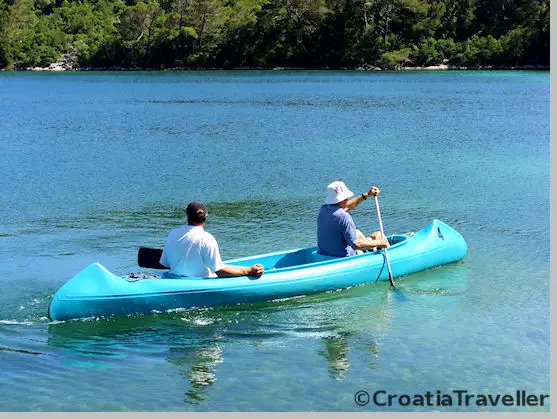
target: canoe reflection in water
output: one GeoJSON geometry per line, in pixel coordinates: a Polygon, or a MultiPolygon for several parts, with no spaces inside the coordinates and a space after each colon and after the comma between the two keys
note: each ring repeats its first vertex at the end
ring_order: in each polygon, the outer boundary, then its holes
{"type": "MultiPolygon", "coordinates": [[[[55,353],[60,354],[69,376],[80,376],[86,368],[88,374],[98,374],[100,379],[109,383],[109,397],[117,397],[120,387],[149,396],[151,401],[159,399],[161,410],[179,409],[180,403],[195,407],[210,403],[210,394],[217,380],[226,386],[241,378],[245,384],[259,388],[259,381],[271,382],[317,356],[326,362],[314,366],[306,373],[318,375],[324,373],[334,380],[344,380],[350,368],[360,368],[362,358],[372,367],[379,355],[378,339],[388,328],[391,320],[389,297],[392,293],[387,282],[376,286],[367,286],[284,301],[208,309],[94,319],[90,320],[50,323],[48,343],[55,353]],[[250,366],[256,374],[245,371],[245,364],[238,363],[238,353],[250,353],[253,361],[250,366]],[[350,364],[351,354],[357,359],[355,367],[350,364]],[[181,400],[175,399],[181,393],[181,400]]],[[[235,409],[235,401],[231,399],[225,407],[235,409]]],[[[141,410],[141,404],[132,408],[141,410]]]]}

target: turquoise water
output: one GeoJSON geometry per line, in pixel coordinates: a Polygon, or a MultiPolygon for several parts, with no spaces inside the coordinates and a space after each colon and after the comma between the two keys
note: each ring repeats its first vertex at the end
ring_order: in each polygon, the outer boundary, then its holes
{"type": "MultiPolygon", "coordinates": [[[[2,268],[0,302],[0,411],[261,411],[516,410],[547,411],[550,407],[417,407],[357,406],[353,395],[360,390],[414,395],[463,389],[476,394],[549,393],[549,72],[256,72],[80,73],[58,74],[0,73],[0,142],[2,150],[0,185],[3,194],[0,261],[2,268]],[[224,258],[314,245],[317,209],[325,197],[328,182],[341,178],[358,194],[377,184],[386,234],[416,231],[434,217],[449,223],[465,237],[470,251],[462,262],[396,280],[399,293],[390,291],[387,283],[278,302],[112,318],[53,323],[45,317],[51,296],[65,281],[96,260],[115,273],[139,272],[135,259],[140,246],[162,247],[168,230],[184,222],[182,206],[193,199],[205,202],[211,215],[206,228],[217,237],[224,258]]],[[[368,201],[352,212],[357,225],[366,233],[379,229],[373,201],[368,201]]]]}

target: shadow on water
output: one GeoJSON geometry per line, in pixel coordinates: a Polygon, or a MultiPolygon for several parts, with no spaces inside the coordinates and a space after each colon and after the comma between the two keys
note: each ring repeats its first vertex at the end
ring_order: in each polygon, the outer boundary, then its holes
{"type": "MultiPolygon", "coordinates": [[[[43,233],[52,230],[71,230],[88,229],[93,227],[102,228],[154,228],[162,227],[167,228],[186,222],[185,206],[187,202],[182,205],[157,205],[143,206],[139,208],[112,209],[99,212],[86,213],[73,216],[64,215],[59,217],[42,218],[26,220],[27,229],[20,229],[17,235],[43,233]]],[[[209,221],[222,222],[228,223],[232,220],[257,223],[287,218],[303,211],[311,210],[313,214],[317,212],[313,206],[302,200],[271,201],[263,200],[244,200],[232,202],[204,202],[210,215],[209,221]]],[[[11,236],[11,234],[3,232],[2,236],[11,236]]]]}
{"type": "MultiPolygon", "coordinates": [[[[104,210],[71,215],[26,220],[25,227],[5,232],[6,237],[13,236],[22,237],[41,234],[42,240],[36,251],[43,255],[67,256],[76,254],[76,249],[83,253],[87,250],[115,251],[132,246],[162,247],[169,231],[174,228],[186,224],[185,203],[177,206],[175,202],[168,205],[155,204],[132,208],[104,210]]],[[[225,251],[223,257],[245,256],[260,252],[284,250],[288,248],[309,246],[313,244],[314,238],[315,209],[302,200],[269,201],[263,200],[245,200],[237,202],[205,202],[209,212],[209,217],[206,227],[219,241],[225,251]],[[227,255],[226,249],[234,249],[234,255],[227,255]],[[291,227],[293,222],[299,226],[294,232],[291,227]]],[[[29,241],[22,241],[21,247],[29,241]]]]}
{"type": "Polygon", "coordinates": [[[218,376],[219,368],[238,347],[248,349],[267,347],[271,350],[288,351],[300,340],[319,342],[317,352],[326,362],[323,366],[332,380],[343,380],[350,369],[349,352],[356,351],[363,354],[372,370],[380,354],[381,338],[389,329],[391,322],[390,290],[384,283],[328,293],[267,303],[248,304],[211,309],[196,309],[154,314],[48,323],[48,345],[58,354],[62,353],[63,363],[74,368],[94,369],[115,368],[164,360],[185,379],[184,402],[193,406],[202,404],[218,376]]]}

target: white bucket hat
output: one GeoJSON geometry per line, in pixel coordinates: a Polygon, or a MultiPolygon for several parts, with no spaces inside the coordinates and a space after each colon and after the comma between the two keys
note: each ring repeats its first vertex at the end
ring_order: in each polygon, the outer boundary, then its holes
{"type": "Polygon", "coordinates": [[[335,204],[353,196],[354,194],[347,187],[344,182],[340,181],[334,181],[327,186],[328,195],[325,201],[325,204],[335,204]]]}

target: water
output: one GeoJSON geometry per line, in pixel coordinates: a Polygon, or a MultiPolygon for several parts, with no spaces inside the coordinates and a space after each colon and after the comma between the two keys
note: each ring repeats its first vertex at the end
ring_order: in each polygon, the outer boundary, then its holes
{"type": "MultiPolygon", "coordinates": [[[[486,72],[250,72],[82,73],[56,74],[0,73],[1,210],[0,351],[2,411],[231,411],[514,410],[547,411],[550,407],[411,407],[356,406],[353,395],[359,390],[412,394],[463,389],[474,394],[548,393],[549,385],[549,72],[486,72]],[[316,211],[326,195],[326,184],[339,178],[358,194],[378,184],[385,233],[415,231],[436,217],[457,229],[466,239],[470,250],[463,262],[396,280],[400,292],[389,291],[388,284],[374,284],[343,291],[270,303],[56,323],[46,319],[48,304],[55,290],[86,265],[97,260],[115,273],[137,272],[136,257],[139,246],[161,247],[168,231],[184,222],[182,206],[194,198],[206,203],[210,214],[207,229],[217,237],[224,259],[315,244],[316,211]]],[[[379,228],[372,200],[352,212],[358,227],[367,233],[379,228]]]]}

